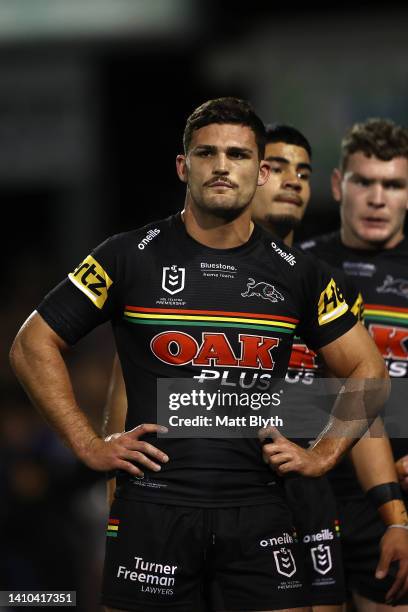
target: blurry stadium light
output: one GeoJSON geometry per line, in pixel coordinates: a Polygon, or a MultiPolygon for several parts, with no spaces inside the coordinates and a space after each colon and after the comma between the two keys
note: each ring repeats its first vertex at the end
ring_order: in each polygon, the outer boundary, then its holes
{"type": "Polygon", "coordinates": [[[0,0],[0,40],[39,39],[49,38],[113,36],[131,34],[154,35],[179,33],[192,27],[196,22],[194,18],[196,2],[191,0],[0,0]]]}

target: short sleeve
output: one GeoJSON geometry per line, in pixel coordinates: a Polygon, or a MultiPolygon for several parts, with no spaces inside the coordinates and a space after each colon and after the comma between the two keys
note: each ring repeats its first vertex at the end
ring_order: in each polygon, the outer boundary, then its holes
{"type": "Polygon", "coordinates": [[[110,238],[97,247],[58,285],[47,294],[37,308],[39,313],[55,332],[69,344],[74,344],[93,329],[113,317],[117,306],[120,281],[117,260],[117,241],[110,238]]]}
{"type": "Polygon", "coordinates": [[[353,314],[356,319],[362,322],[364,321],[364,300],[363,296],[361,292],[357,287],[352,277],[351,277],[344,273],[337,271],[337,275],[341,274],[340,275],[341,281],[344,287],[346,300],[349,305],[351,313],[353,314]]]}
{"type": "Polygon", "coordinates": [[[308,254],[306,258],[305,272],[302,276],[301,287],[304,295],[302,296],[303,310],[300,324],[298,328],[298,335],[302,337],[308,346],[315,351],[335,340],[351,329],[356,324],[356,317],[352,314],[350,306],[347,301],[343,275],[315,257],[308,254]]]}

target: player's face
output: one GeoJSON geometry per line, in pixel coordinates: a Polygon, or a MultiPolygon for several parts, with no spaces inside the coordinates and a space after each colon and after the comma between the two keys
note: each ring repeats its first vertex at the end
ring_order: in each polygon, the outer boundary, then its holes
{"type": "Polygon", "coordinates": [[[272,231],[275,226],[283,222],[289,226],[295,227],[300,223],[310,198],[310,187],[311,165],[310,157],[305,149],[299,146],[280,142],[275,143],[268,143],[266,147],[265,158],[270,164],[271,172],[268,181],[257,189],[253,202],[252,213],[253,218],[260,223],[269,225],[272,231]]]}
{"type": "Polygon", "coordinates": [[[356,152],[350,156],[343,174],[335,169],[332,179],[333,196],[340,202],[342,226],[342,238],[346,245],[358,248],[392,248],[402,240],[405,217],[408,205],[408,160],[403,157],[396,157],[388,161],[383,161],[373,156],[368,158],[363,152],[356,152]]]}
{"type": "Polygon", "coordinates": [[[228,124],[210,124],[193,132],[191,143],[187,156],[181,155],[177,156],[177,170],[180,179],[187,183],[190,203],[202,211],[226,219],[232,219],[238,217],[249,205],[258,186],[267,180],[269,169],[265,162],[260,162],[254,132],[247,126],[228,124]]]}

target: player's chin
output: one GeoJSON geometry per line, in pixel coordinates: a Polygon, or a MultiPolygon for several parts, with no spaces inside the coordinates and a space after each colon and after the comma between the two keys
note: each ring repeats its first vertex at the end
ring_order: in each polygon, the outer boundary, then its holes
{"type": "Polygon", "coordinates": [[[375,245],[377,244],[380,245],[386,242],[391,238],[392,234],[388,228],[379,228],[375,229],[366,230],[361,232],[361,238],[366,242],[375,245]]]}
{"type": "Polygon", "coordinates": [[[233,219],[239,216],[249,205],[249,203],[242,203],[235,201],[224,199],[220,199],[216,198],[206,202],[205,208],[214,215],[220,218],[229,219],[233,219]]]}

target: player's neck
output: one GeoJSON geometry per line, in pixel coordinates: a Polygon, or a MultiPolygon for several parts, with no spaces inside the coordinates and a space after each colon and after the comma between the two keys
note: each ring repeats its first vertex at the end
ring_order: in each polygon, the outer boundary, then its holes
{"type": "Polygon", "coordinates": [[[283,241],[287,246],[291,247],[293,246],[294,238],[294,230],[291,230],[284,238],[283,236],[283,241]]]}
{"type": "Polygon", "coordinates": [[[275,226],[267,221],[264,222],[262,219],[257,218],[256,223],[260,225],[268,232],[280,238],[284,242],[286,246],[292,247],[294,242],[294,229],[287,231],[287,227],[284,232],[279,231],[279,225],[275,226]]]}
{"type": "Polygon", "coordinates": [[[250,217],[250,212],[247,208],[239,217],[231,221],[228,221],[200,211],[186,203],[185,209],[181,212],[187,233],[198,242],[210,248],[221,249],[235,248],[244,244],[248,241],[252,233],[254,226],[250,217]]]}

